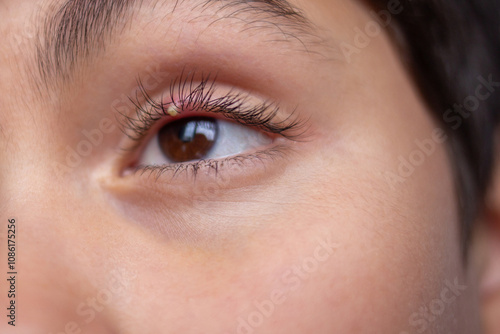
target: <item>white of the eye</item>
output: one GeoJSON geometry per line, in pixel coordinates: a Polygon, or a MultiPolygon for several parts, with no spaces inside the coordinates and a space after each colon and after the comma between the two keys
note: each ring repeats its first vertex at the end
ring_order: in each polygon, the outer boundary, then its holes
{"type": "MultiPolygon", "coordinates": [[[[204,159],[217,159],[224,158],[244,153],[248,151],[254,150],[272,143],[272,139],[258,130],[252,129],[246,126],[232,122],[223,120],[217,120],[219,130],[218,137],[213,147],[204,159]]],[[[166,158],[160,147],[158,139],[158,135],[155,135],[147,145],[141,158],[138,163],[140,165],[162,165],[175,163],[166,158]]]]}

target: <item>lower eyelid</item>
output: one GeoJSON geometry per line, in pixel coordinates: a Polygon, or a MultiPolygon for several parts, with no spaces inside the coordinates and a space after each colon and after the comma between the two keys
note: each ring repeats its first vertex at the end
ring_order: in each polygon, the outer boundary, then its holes
{"type": "Polygon", "coordinates": [[[243,178],[258,174],[266,170],[272,170],[270,164],[283,160],[291,150],[289,146],[279,143],[264,149],[220,159],[212,159],[185,163],[153,166],[138,166],[127,178],[133,177],[148,182],[175,184],[187,181],[194,181],[198,182],[211,181],[226,177],[235,178],[243,178]]]}
{"type": "Polygon", "coordinates": [[[105,168],[99,171],[95,176],[101,187],[113,198],[119,201],[131,201],[137,205],[142,206],[148,203],[161,203],[166,200],[181,199],[192,201],[193,196],[204,196],[208,194],[215,201],[220,192],[243,188],[269,185],[271,180],[283,175],[298,151],[295,144],[291,145],[286,139],[280,139],[271,146],[259,151],[219,160],[218,171],[209,165],[216,160],[195,164],[184,164],[177,166],[150,166],[146,168],[137,168],[124,175],[119,162],[110,169],[105,168]]]}

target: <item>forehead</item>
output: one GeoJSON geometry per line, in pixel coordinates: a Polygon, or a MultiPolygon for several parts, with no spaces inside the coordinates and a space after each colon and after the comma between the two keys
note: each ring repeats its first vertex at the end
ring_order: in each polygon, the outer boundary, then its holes
{"type": "Polygon", "coordinates": [[[171,21],[190,21],[190,23],[205,22],[206,26],[217,24],[238,28],[242,33],[259,35],[263,39],[273,42],[284,41],[302,47],[307,50],[313,46],[312,39],[319,41],[314,25],[305,15],[301,9],[284,0],[257,0],[253,1],[231,0],[217,1],[205,0],[177,1],[167,0],[145,1],[123,0],[118,1],[102,0],[100,1],[81,1],[25,2],[16,9],[6,3],[4,11],[9,11],[12,20],[6,20],[4,27],[13,33],[9,35],[16,47],[22,47],[26,51],[26,46],[33,45],[36,60],[41,74],[44,78],[67,75],[79,62],[81,58],[88,57],[104,49],[107,43],[126,28],[144,28],[144,21],[150,22],[160,17],[163,25],[168,21],[169,26],[161,27],[171,29],[171,21]]]}

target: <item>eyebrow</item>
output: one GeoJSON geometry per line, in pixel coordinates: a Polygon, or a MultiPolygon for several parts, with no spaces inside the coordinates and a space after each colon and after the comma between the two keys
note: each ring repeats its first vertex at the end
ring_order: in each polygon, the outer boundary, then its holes
{"type": "MultiPolygon", "coordinates": [[[[145,0],[67,0],[63,4],[50,10],[49,14],[45,16],[36,47],[36,63],[42,80],[46,83],[51,79],[58,78],[68,79],[77,65],[89,60],[92,56],[104,51],[109,40],[132,21],[134,15],[144,4],[145,0]]],[[[224,12],[224,16],[216,18],[212,24],[226,18],[238,18],[242,14],[246,15],[243,24],[245,30],[264,28],[271,28],[274,32],[270,35],[277,36],[272,41],[281,40],[299,44],[308,51],[303,36],[312,35],[313,25],[300,10],[286,0],[154,0],[151,5],[155,9],[158,3],[173,5],[172,13],[181,6],[192,4],[194,9],[203,11],[213,6],[217,6],[216,13],[224,12]]]]}

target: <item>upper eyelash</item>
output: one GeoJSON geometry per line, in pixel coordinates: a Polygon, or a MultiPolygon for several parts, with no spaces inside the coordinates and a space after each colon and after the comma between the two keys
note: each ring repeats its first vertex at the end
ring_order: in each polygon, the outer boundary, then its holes
{"type": "Polygon", "coordinates": [[[249,107],[245,105],[249,97],[247,94],[235,93],[231,90],[223,96],[214,98],[217,81],[217,75],[212,79],[210,75],[202,76],[199,82],[195,82],[196,72],[186,75],[182,74],[171,83],[169,90],[169,102],[165,102],[162,95],[159,102],[151,97],[140,80],[137,81],[139,90],[134,98],[129,98],[136,108],[135,117],[123,115],[122,130],[129,138],[137,142],[144,138],[153,126],[164,117],[170,117],[167,110],[173,106],[181,113],[187,109],[198,110],[209,113],[221,114],[227,118],[244,125],[251,126],[272,134],[277,134],[289,139],[296,139],[299,135],[294,130],[302,127],[303,123],[298,119],[293,117],[295,113],[293,112],[283,120],[275,120],[280,109],[277,104],[270,102],[263,102],[255,106],[249,107]]]}

